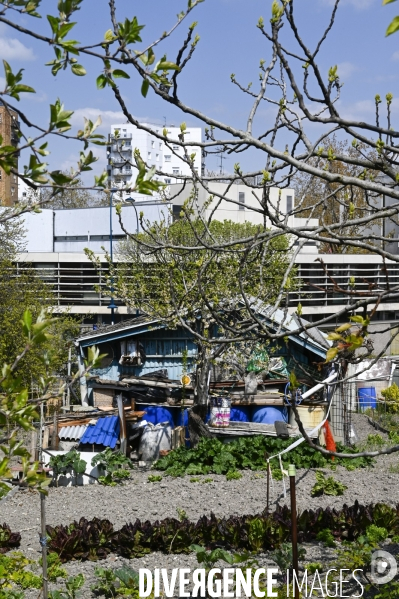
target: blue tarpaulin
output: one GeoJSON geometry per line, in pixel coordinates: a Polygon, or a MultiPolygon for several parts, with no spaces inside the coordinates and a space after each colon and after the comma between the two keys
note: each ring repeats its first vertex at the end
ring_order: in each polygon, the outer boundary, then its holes
{"type": "Polygon", "coordinates": [[[119,437],[120,428],[119,419],[117,416],[108,416],[110,417],[99,418],[95,424],[89,425],[80,440],[80,444],[99,444],[112,449],[114,448],[119,437]]]}

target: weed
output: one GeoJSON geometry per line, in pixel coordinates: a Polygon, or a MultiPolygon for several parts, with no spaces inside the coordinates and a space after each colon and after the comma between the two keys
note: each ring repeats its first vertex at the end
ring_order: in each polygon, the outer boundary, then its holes
{"type": "Polygon", "coordinates": [[[326,478],[322,472],[318,471],[316,473],[316,482],[311,491],[312,496],[330,495],[335,496],[343,495],[344,492],[347,488],[347,486],[340,482],[335,480],[332,476],[326,478]]]}
{"type": "Polygon", "coordinates": [[[206,478],[201,480],[201,482],[202,484],[211,483],[213,482],[213,479],[209,477],[206,478]]]}
{"type": "Polygon", "coordinates": [[[230,471],[226,474],[226,478],[228,481],[233,480],[238,480],[242,478],[242,474],[238,471],[237,470],[235,471],[230,471]]]}
{"type": "Polygon", "coordinates": [[[379,527],[373,524],[366,529],[366,535],[369,541],[373,544],[377,544],[383,541],[388,537],[388,533],[387,529],[383,527],[379,527]]]}
{"type": "Polygon", "coordinates": [[[329,529],[323,529],[316,535],[316,539],[321,542],[328,547],[332,548],[337,546],[333,535],[329,529]]]}
{"type": "Polygon", "coordinates": [[[178,515],[178,519],[181,521],[182,521],[187,518],[187,514],[185,510],[181,508],[177,507],[176,510],[178,515]]]}
{"type": "Polygon", "coordinates": [[[198,477],[191,477],[190,480],[191,483],[195,483],[200,482],[201,479],[198,477]]]}
{"type": "Polygon", "coordinates": [[[321,572],[323,571],[323,566],[321,563],[317,562],[311,562],[306,565],[306,569],[312,576],[316,571],[321,572]]]}
{"type": "MultiPolygon", "coordinates": [[[[271,558],[279,567],[282,573],[284,578],[285,578],[287,570],[292,569],[292,545],[289,543],[283,543],[280,548],[276,550],[271,554],[271,558]]],[[[303,560],[306,555],[306,550],[302,546],[298,545],[298,559],[303,560]]]]}
{"type": "Polygon", "coordinates": [[[265,476],[261,473],[255,473],[252,478],[255,479],[263,479],[264,477],[265,476]]]}
{"type": "Polygon", "coordinates": [[[70,577],[64,582],[65,588],[64,590],[55,590],[49,592],[49,599],[75,599],[81,595],[80,590],[84,583],[84,578],[83,574],[79,574],[74,577],[70,577]]]}
{"type": "Polygon", "coordinates": [[[162,481],[162,475],[149,475],[148,478],[148,482],[158,482],[162,481]]]}

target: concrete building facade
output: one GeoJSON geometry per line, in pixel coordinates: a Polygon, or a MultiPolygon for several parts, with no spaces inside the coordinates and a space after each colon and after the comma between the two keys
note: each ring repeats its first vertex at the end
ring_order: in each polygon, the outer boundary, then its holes
{"type": "MultiPolygon", "coordinates": [[[[161,174],[154,177],[168,184],[175,183],[182,176],[191,177],[192,173],[190,165],[187,161],[182,148],[178,145],[180,128],[172,126],[167,127],[168,143],[154,135],[129,123],[112,125],[107,147],[108,169],[108,179],[109,187],[128,187],[134,184],[138,171],[135,167],[134,150],[139,150],[142,160],[150,167],[155,167],[161,174]]],[[[184,140],[193,144],[187,147],[187,154],[193,158],[192,166],[200,175],[202,171],[202,159],[201,148],[194,143],[202,140],[202,128],[187,128],[184,134],[184,140]]],[[[143,123],[143,125],[153,130],[156,134],[163,135],[163,126],[143,123]]],[[[128,194],[137,199],[142,199],[146,197],[139,194],[128,194]]]]}

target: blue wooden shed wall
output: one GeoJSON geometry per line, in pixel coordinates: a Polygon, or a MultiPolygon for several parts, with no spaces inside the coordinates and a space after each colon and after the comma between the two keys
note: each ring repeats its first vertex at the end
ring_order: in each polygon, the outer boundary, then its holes
{"type": "MultiPolygon", "coordinates": [[[[147,358],[142,366],[134,366],[124,365],[122,366],[118,363],[120,355],[120,341],[112,341],[115,358],[112,364],[106,368],[93,370],[92,373],[103,379],[118,380],[122,374],[127,377],[131,375],[139,376],[145,374],[161,369],[167,369],[169,378],[173,380],[178,380],[181,376],[183,372],[183,351],[187,349],[187,368],[189,372],[193,368],[195,359],[197,354],[197,347],[193,341],[187,337],[187,332],[181,329],[174,330],[159,329],[142,332],[135,335],[133,330],[131,337],[141,342],[144,346],[147,358]]],[[[101,352],[101,343],[98,344],[101,352]]]]}

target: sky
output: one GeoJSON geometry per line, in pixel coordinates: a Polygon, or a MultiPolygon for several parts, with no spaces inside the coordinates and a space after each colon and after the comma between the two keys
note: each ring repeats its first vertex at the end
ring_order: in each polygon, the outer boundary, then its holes
{"type": "MultiPolygon", "coordinates": [[[[257,82],[259,59],[270,59],[270,47],[255,25],[262,15],[267,23],[271,13],[271,0],[205,0],[165,45],[168,59],[173,60],[191,22],[198,21],[196,30],[201,38],[195,54],[181,77],[180,90],[181,98],[189,105],[219,120],[244,129],[251,104],[249,98],[230,83],[230,74],[235,73],[237,79],[245,85],[252,81],[254,90],[257,82]]],[[[382,7],[381,0],[341,0],[335,24],[320,54],[319,63],[324,74],[336,63],[344,85],[339,103],[341,115],[372,122],[374,111],[374,97],[377,93],[384,97],[388,92],[393,93],[393,126],[397,130],[399,117],[399,33],[386,38],[385,30],[392,18],[399,13],[399,2],[382,7]]],[[[76,77],[68,71],[61,71],[54,78],[45,63],[53,59],[53,49],[0,23],[0,57],[10,63],[14,71],[24,67],[24,83],[35,88],[37,94],[25,94],[18,107],[32,120],[46,126],[49,116],[49,104],[60,98],[67,109],[75,111],[72,122],[75,128],[82,128],[84,116],[94,121],[100,114],[103,122],[99,132],[107,135],[111,124],[125,120],[110,90],[97,90],[95,81],[102,68],[96,60],[82,56],[80,61],[88,71],[86,77],[76,77]]],[[[186,0],[157,0],[137,2],[130,0],[116,0],[118,21],[137,16],[139,23],[145,25],[142,35],[143,41],[136,49],[144,47],[175,23],[177,13],[187,5],[186,0]]],[[[130,80],[120,80],[121,92],[131,113],[141,121],[179,125],[183,120],[190,126],[202,126],[199,121],[178,111],[155,96],[150,90],[146,99],[141,96],[139,77],[132,71],[130,80]]],[[[82,8],[76,15],[77,24],[69,38],[88,44],[99,42],[110,25],[107,0],[84,0],[82,8]]],[[[329,0],[294,0],[301,36],[311,48],[315,44],[322,28],[327,25],[333,2],[329,0]]],[[[80,149],[77,143],[54,138],[50,142],[51,155],[47,158],[52,169],[66,169],[76,164],[80,149]]],[[[47,19],[13,16],[21,25],[47,35],[51,33],[47,19]]],[[[262,131],[271,125],[273,112],[266,106],[259,109],[256,131],[262,131]]],[[[244,169],[263,168],[262,158],[250,153],[239,157],[244,169]]],[[[105,149],[96,147],[94,151],[99,158],[94,168],[97,175],[106,166],[105,149]]],[[[57,0],[42,0],[42,13],[57,15],[57,0]]],[[[207,169],[219,171],[219,158],[210,156],[207,160],[207,169]]],[[[238,158],[226,157],[224,169],[231,172],[238,158]]],[[[23,152],[20,159],[20,170],[27,161],[23,152]]],[[[4,77],[0,76],[0,90],[4,85],[4,77]]]]}

